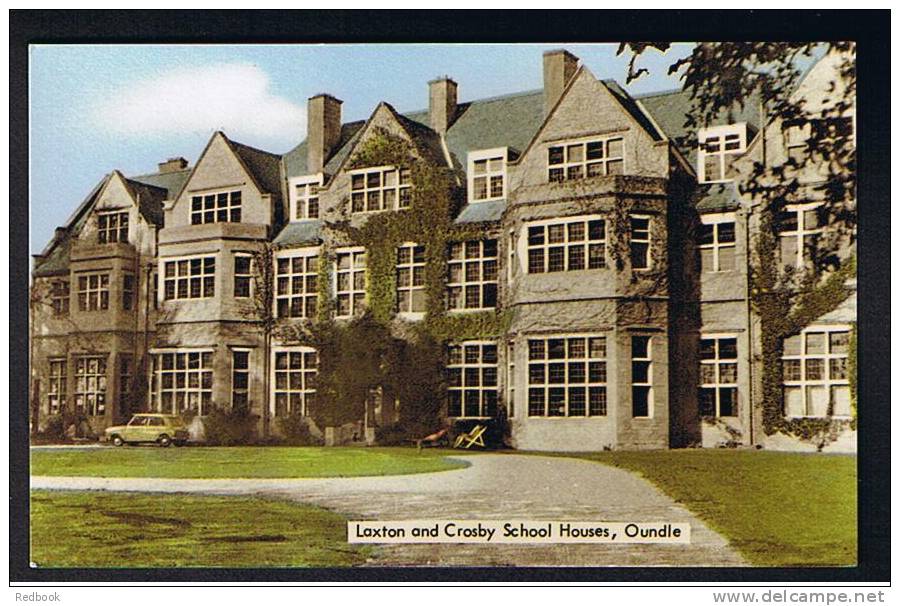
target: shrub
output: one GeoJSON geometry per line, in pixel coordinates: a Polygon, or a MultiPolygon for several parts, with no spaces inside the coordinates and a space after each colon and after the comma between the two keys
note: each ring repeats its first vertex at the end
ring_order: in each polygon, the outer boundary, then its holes
{"type": "Polygon", "coordinates": [[[313,435],[310,430],[307,417],[295,413],[287,416],[277,418],[276,422],[279,430],[283,437],[282,442],[285,444],[295,446],[317,446],[322,444],[323,440],[313,435]]]}
{"type": "Polygon", "coordinates": [[[399,423],[387,426],[376,428],[376,443],[381,446],[394,446],[407,445],[414,439],[423,437],[424,434],[413,437],[410,430],[399,423]]]}
{"type": "Polygon", "coordinates": [[[71,437],[91,437],[91,434],[87,417],[83,414],[65,411],[59,414],[49,416],[43,431],[40,434],[42,439],[48,441],[69,442],[71,437]],[[74,426],[74,436],[67,435],[67,430],[74,426]]]}
{"type": "Polygon", "coordinates": [[[203,419],[205,438],[206,443],[210,445],[231,446],[253,444],[257,439],[257,422],[259,417],[244,410],[223,410],[215,409],[203,419]]]}

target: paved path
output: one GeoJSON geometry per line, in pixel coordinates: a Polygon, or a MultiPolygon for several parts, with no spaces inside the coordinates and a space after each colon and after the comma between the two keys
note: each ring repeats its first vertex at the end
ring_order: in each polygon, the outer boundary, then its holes
{"type": "Polygon", "coordinates": [[[378,548],[370,564],[377,566],[738,566],[747,565],[726,540],[648,482],[627,471],[588,461],[525,455],[485,454],[455,457],[469,463],[469,467],[458,470],[402,476],[314,479],[165,479],[32,476],[32,488],[158,492],[185,492],[209,494],[274,496],[319,505],[357,519],[545,519],[599,521],[691,522],[692,531],[691,545],[612,545],[590,544],[568,545],[470,545],[462,544],[386,545],[378,548]]]}

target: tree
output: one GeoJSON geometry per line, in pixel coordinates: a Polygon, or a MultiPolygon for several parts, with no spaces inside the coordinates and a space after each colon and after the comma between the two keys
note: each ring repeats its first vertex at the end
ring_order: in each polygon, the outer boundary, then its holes
{"type": "MultiPolygon", "coordinates": [[[[697,43],[690,55],[671,64],[667,73],[678,74],[693,104],[684,124],[692,139],[678,142],[683,146],[697,146],[696,133],[699,128],[723,122],[729,113],[753,103],[760,103],[764,114],[763,129],[799,126],[807,137],[806,145],[799,154],[776,166],[755,163],[750,174],[740,182],[741,193],[774,216],[787,204],[802,196],[812,195],[825,202],[826,221],[829,227],[812,258],[816,270],[832,269],[839,262],[833,253],[841,241],[854,236],[856,225],[855,201],[856,193],[855,136],[846,116],[853,107],[856,93],[855,42],[806,43],[746,42],[697,43]],[[830,100],[822,109],[795,92],[807,69],[818,58],[827,55],[838,57],[837,77],[826,86],[830,100]],[[822,170],[821,179],[810,188],[799,179],[803,169],[814,166],[822,170]]],[[[630,53],[627,78],[629,83],[650,72],[638,64],[642,54],[651,50],[665,52],[671,46],[666,43],[631,42],[621,44],[617,53],[630,53]]],[[[770,226],[777,230],[777,221],[770,226]]]]}

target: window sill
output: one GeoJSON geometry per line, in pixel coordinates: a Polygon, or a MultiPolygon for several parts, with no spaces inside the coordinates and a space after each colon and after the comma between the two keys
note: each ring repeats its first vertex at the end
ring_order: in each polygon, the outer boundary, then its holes
{"type": "Polygon", "coordinates": [[[488,311],[496,311],[498,307],[487,307],[485,308],[476,308],[454,309],[449,309],[447,313],[454,314],[459,314],[476,313],[488,311]]]}

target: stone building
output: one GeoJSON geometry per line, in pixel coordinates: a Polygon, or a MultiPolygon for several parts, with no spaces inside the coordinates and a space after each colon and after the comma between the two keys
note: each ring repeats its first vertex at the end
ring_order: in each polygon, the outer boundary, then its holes
{"type": "MultiPolygon", "coordinates": [[[[366,121],[343,123],[340,100],[324,93],[308,100],[308,138],[283,156],[254,149],[217,132],[192,167],[181,157],[162,162],[154,174],[126,177],[114,170],[95,188],[35,260],[32,305],[32,423],[39,428],[64,410],[85,415],[95,432],[139,409],[204,415],[214,407],[245,407],[260,416],[260,432],[277,434],[277,418],[306,412],[316,393],[317,351],[306,342],[289,336],[324,318],[339,323],[365,311],[376,289],[367,249],[334,225],[362,226],[379,214],[407,214],[415,196],[415,172],[404,166],[366,163],[366,151],[385,139],[404,142],[417,162],[450,175],[452,224],[463,236],[439,251],[426,251],[429,234],[398,244],[392,261],[393,308],[389,322],[396,333],[429,319],[428,264],[439,263],[444,278],[439,312],[450,318],[502,317],[491,334],[463,329],[444,340],[447,372],[444,415],[448,420],[487,419],[505,411],[514,448],[550,450],[589,450],[731,445],[809,448],[824,446],[763,430],[761,324],[751,302],[751,244],[759,227],[758,200],[740,191],[754,164],[779,165],[804,143],[804,126],[773,123],[754,101],[692,134],[684,127],[691,100],[681,90],[633,97],[613,80],[599,80],[567,50],[543,55],[544,89],[460,103],[457,83],[446,77],[428,83],[428,110],[403,114],[382,101],[366,121]],[[265,250],[271,250],[271,268],[256,267],[265,250]],[[272,285],[271,301],[260,297],[261,280],[272,285]],[[295,330],[270,330],[268,319],[295,330]]],[[[784,341],[784,417],[846,419],[824,448],[855,448],[855,431],[850,429],[849,340],[856,313],[853,296],[784,341]]],[[[811,239],[829,228],[816,218],[822,202],[812,195],[791,206],[780,234],[779,263],[802,268],[811,239]]],[[[364,419],[331,438],[373,442],[376,428],[391,424],[403,402],[375,392],[364,419]]],[[[824,108],[834,99],[837,59],[828,55],[808,71],[795,93],[824,108]]],[[[853,248],[845,241],[836,253],[846,259],[853,248]]]]}

